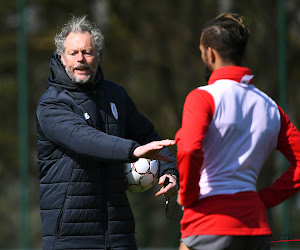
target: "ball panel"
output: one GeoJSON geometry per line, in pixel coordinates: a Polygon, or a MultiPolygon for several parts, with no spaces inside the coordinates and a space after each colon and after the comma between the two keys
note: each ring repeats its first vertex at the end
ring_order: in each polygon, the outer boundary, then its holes
{"type": "Polygon", "coordinates": [[[134,167],[135,171],[141,174],[146,174],[150,166],[150,160],[142,158],[140,158],[134,165],[134,167]]]}
{"type": "Polygon", "coordinates": [[[150,166],[150,170],[149,170],[153,175],[157,175],[158,174],[159,164],[158,166],[158,161],[154,160],[156,161],[151,161],[150,166]]]}
{"type": "Polygon", "coordinates": [[[134,171],[131,171],[131,172],[125,175],[125,176],[127,179],[127,181],[128,185],[135,184],[135,185],[139,183],[141,176],[141,175],[134,171]]]}
{"type": "Polygon", "coordinates": [[[153,176],[152,174],[148,174],[144,176],[140,179],[140,183],[142,187],[146,187],[152,184],[154,180],[153,176]]]}
{"type": "Polygon", "coordinates": [[[131,170],[132,164],[130,163],[125,163],[124,166],[125,171],[124,169],[125,173],[125,174],[131,172],[131,170]]]}

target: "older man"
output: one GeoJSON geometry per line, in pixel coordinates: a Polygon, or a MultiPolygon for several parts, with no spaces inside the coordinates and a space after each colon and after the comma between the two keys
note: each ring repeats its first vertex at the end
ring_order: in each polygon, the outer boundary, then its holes
{"type": "Polygon", "coordinates": [[[40,200],[43,235],[43,249],[136,249],[134,218],[127,198],[124,177],[124,163],[136,161],[140,157],[165,161],[160,163],[160,179],[158,183],[162,184],[168,175],[170,183],[156,194],[168,197],[177,193],[176,180],[178,173],[176,169],[176,160],[167,147],[174,144],[174,140],[161,140],[150,121],[138,111],[135,105],[123,88],[112,82],[105,80],[99,64],[103,54],[103,37],[100,30],[89,22],[85,17],[72,18],[55,37],[56,51],[51,59],[51,75],[47,83],[47,89],[38,102],[37,111],[38,153],[38,161],[40,172],[40,200]]]}

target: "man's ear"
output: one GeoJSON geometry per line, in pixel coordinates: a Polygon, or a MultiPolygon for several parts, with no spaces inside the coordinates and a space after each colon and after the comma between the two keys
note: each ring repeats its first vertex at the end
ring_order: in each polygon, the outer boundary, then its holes
{"type": "Polygon", "coordinates": [[[209,47],[208,46],[207,51],[208,59],[210,63],[214,64],[216,59],[216,52],[213,48],[209,47]]]}

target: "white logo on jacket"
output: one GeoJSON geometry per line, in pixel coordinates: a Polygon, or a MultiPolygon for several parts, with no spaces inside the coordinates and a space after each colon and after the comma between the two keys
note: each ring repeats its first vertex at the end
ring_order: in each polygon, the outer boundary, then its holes
{"type": "Polygon", "coordinates": [[[110,103],[111,105],[112,114],[113,114],[116,120],[118,120],[118,113],[117,108],[115,104],[116,103],[110,103]]]}
{"type": "Polygon", "coordinates": [[[86,111],[84,114],[85,121],[86,120],[90,119],[90,117],[88,113],[86,111]]]}

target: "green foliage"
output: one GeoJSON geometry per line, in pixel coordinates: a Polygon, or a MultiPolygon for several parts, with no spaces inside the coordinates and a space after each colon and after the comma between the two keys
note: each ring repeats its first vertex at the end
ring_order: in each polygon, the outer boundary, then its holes
{"type": "MultiPolygon", "coordinates": [[[[225,1],[230,4],[227,10],[220,0],[198,0],[182,1],[176,0],[154,1],[128,0],[124,1],[110,0],[68,1],[60,0],[29,0],[27,4],[28,60],[29,116],[30,204],[30,216],[31,246],[37,248],[41,247],[41,228],[39,214],[39,198],[38,171],[36,157],[35,107],[38,99],[46,87],[46,80],[49,75],[49,61],[54,49],[53,37],[58,30],[72,14],[79,15],[86,14],[102,28],[105,38],[105,54],[102,66],[106,78],[124,86],[141,111],[154,123],[157,130],[163,138],[174,138],[176,131],[180,128],[182,108],[186,95],[194,88],[206,84],[203,79],[203,69],[200,52],[198,47],[201,29],[205,22],[224,11],[237,12],[245,17],[251,32],[251,36],[245,58],[244,65],[251,68],[255,76],[255,84],[278,101],[279,92],[278,87],[278,16],[277,1],[270,0],[236,1],[225,1]]],[[[18,240],[19,222],[18,202],[19,186],[18,160],[17,81],[17,8],[15,1],[4,1],[0,10],[1,15],[0,64],[1,71],[0,82],[0,96],[2,119],[0,126],[0,175],[1,179],[0,190],[0,248],[15,248],[19,246],[18,240]]],[[[166,220],[164,212],[164,197],[154,197],[155,188],[140,194],[128,194],[136,219],[136,234],[139,247],[178,247],[181,211],[177,206],[173,221],[166,220]]],[[[296,126],[300,128],[300,115],[295,112],[300,104],[299,71],[300,42],[299,31],[299,0],[288,0],[287,5],[287,76],[288,80],[287,91],[288,99],[287,112],[296,126]]],[[[259,187],[265,186],[277,178],[282,171],[276,164],[276,157],[272,155],[264,167],[259,180],[259,187]]],[[[299,196],[295,196],[291,201],[291,220],[295,222],[299,209],[299,196]]],[[[276,232],[280,231],[280,223],[275,218],[277,210],[271,210],[270,215],[272,227],[276,232]]],[[[292,231],[299,232],[299,226],[291,223],[292,231]]],[[[176,154],[176,147],[171,148],[176,154]]],[[[174,199],[171,204],[176,204],[174,199]]]]}

